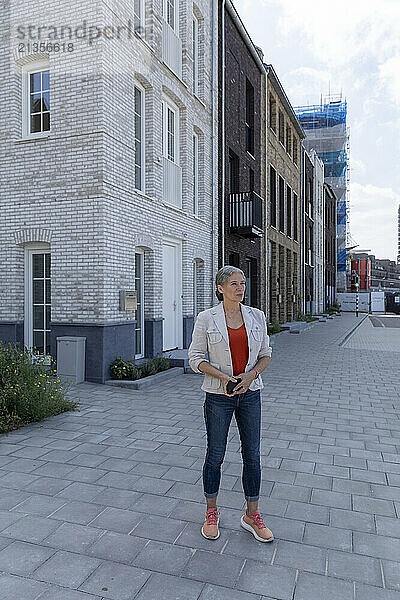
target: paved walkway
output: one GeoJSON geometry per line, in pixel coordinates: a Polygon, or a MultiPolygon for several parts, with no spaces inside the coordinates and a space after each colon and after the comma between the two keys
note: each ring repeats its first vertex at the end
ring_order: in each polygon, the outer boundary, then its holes
{"type": "Polygon", "coordinates": [[[71,395],[81,400],[80,410],[53,417],[0,438],[0,600],[8,600],[292,600],[400,600],[400,381],[398,353],[358,350],[338,345],[357,321],[349,313],[315,326],[298,336],[286,332],[274,337],[273,361],[264,376],[262,444],[262,495],[260,504],[265,520],[276,536],[272,543],[261,544],[239,526],[244,501],[241,480],[241,456],[237,429],[233,422],[224,465],[219,503],[221,514],[221,537],[215,541],[204,540],[199,532],[204,513],[201,474],[205,446],[200,375],[183,375],[161,388],[140,392],[86,383],[75,387],[71,395]]]}
{"type": "Polygon", "coordinates": [[[359,319],[362,319],[362,323],[344,343],[344,347],[361,350],[368,350],[382,352],[386,351],[400,353],[400,317],[395,315],[382,318],[378,316],[366,316],[361,313],[359,319]]]}

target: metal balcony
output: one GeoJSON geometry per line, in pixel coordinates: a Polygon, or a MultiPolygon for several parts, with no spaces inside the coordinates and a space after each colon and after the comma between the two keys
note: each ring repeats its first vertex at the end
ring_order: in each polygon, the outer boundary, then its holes
{"type": "Polygon", "coordinates": [[[182,43],[179,37],[166,21],[164,19],[162,23],[163,27],[163,37],[162,56],[163,60],[174,73],[180,78],[182,78],[182,43]]]}
{"type": "Polygon", "coordinates": [[[262,208],[263,200],[256,192],[243,192],[241,193],[233,193],[229,195],[229,217],[230,233],[238,234],[244,237],[253,238],[263,236],[262,208]]]}

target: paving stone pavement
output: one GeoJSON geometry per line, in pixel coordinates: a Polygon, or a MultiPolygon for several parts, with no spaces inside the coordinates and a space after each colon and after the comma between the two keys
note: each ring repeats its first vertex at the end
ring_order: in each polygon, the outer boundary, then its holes
{"type": "Polygon", "coordinates": [[[264,375],[262,419],[262,485],[260,506],[264,519],[275,535],[273,543],[260,543],[240,527],[240,516],[245,503],[242,489],[240,444],[237,429],[233,419],[224,463],[219,500],[221,515],[221,537],[215,541],[206,540],[199,534],[205,511],[201,477],[205,446],[201,375],[185,374],[152,390],[136,391],[88,383],[74,386],[69,394],[80,402],[80,408],[0,437],[0,600],[400,600],[400,392],[399,353],[346,348],[339,344],[358,321],[352,314],[344,314],[294,337],[286,332],[273,337],[273,360],[264,375]]]}

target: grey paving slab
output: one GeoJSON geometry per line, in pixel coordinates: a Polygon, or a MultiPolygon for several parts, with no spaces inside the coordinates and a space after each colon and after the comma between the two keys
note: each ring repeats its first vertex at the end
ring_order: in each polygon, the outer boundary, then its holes
{"type": "Polygon", "coordinates": [[[92,573],[80,587],[80,590],[92,593],[107,598],[114,600],[132,600],[148,579],[152,572],[134,567],[113,562],[104,562],[92,573]]]}
{"type": "Polygon", "coordinates": [[[340,600],[353,600],[353,583],[351,582],[327,576],[304,572],[300,572],[296,583],[296,587],[294,596],[294,600],[315,600],[319,599],[340,600]]]}
{"type": "Polygon", "coordinates": [[[48,587],[45,583],[36,581],[22,577],[5,574],[0,574],[0,600],[12,600],[16,599],[31,600],[37,600],[40,594],[48,589],[48,587]]]}
{"type": "Polygon", "coordinates": [[[247,560],[237,582],[236,588],[240,590],[262,595],[268,595],[279,600],[291,600],[295,582],[296,571],[287,567],[271,565],[266,568],[265,563],[249,560],[247,560]]]}
{"type": "Polygon", "coordinates": [[[164,542],[158,542],[150,540],[136,557],[132,564],[141,568],[168,574],[179,575],[182,571],[195,552],[195,550],[176,545],[169,544],[164,542]]]}
{"type": "Polygon", "coordinates": [[[25,542],[15,541],[0,551],[0,571],[6,572],[15,575],[27,576],[54,554],[55,550],[34,544],[30,544],[25,542]]]}
{"type": "MultiPolygon", "coordinates": [[[[202,593],[199,597],[199,600],[261,600],[259,594],[255,595],[253,594],[211,584],[206,584],[203,589],[202,593]]],[[[274,599],[269,599],[263,596],[263,600],[272,600],[274,599]]]]}
{"type": "Polygon", "coordinates": [[[169,599],[180,600],[198,600],[204,584],[200,582],[187,579],[180,577],[169,575],[153,573],[134,600],[165,600],[169,599]]]}
{"type": "Polygon", "coordinates": [[[99,558],[111,561],[128,564],[132,564],[138,554],[145,546],[149,540],[131,535],[122,534],[110,531],[101,534],[95,542],[86,550],[86,554],[99,558]]]}
{"type": "Polygon", "coordinates": [[[208,552],[201,550],[197,550],[191,558],[184,569],[182,575],[189,578],[209,583],[214,583],[220,585],[233,587],[242,569],[244,563],[244,559],[240,557],[236,557],[208,552]]]}
{"type": "Polygon", "coordinates": [[[25,516],[17,515],[12,515],[19,519],[1,532],[1,536],[34,543],[38,543],[59,527],[60,522],[56,520],[29,515],[25,516]]]}
{"type": "Polygon", "coordinates": [[[293,542],[285,540],[279,540],[273,564],[276,565],[281,565],[304,571],[309,571],[324,574],[325,572],[327,551],[325,549],[310,545],[303,542],[293,542]]]}
{"type": "Polygon", "coordinates": [[[355,582],[355,600],[400,600],[400,594],[393,590],[379,588],[375,586],[371,586],[364,584],[359,583],[355,582]]]}
{"type": "Polygon", "coordinates": [[[66,589],[68,588],[63,588],[56,586],[52,586],[49,590],[40,596],[39,600],[101,600],[100,596],[96,596],[82,592],[71,590],[66,589]]]}
{"type": "Polygon", "coordinates": [[[327,574],[331,576],[383,587],[383,582],[380,561],[375,558],[360,555],[352,553],[330,550],[328,554],[328,565],[327,574]]]}
{"type": "Polygon", "coordinates": [[[99,559],[62,551],[57,551],[54,555],[35,571],[33,575],[38,580],[46,582],[55,583],[66,587],[75,589],[79,587],[88,577],[101,563],[99,559]]]}
{"type": "Polygon", "coordinates": [[[101,537],[104,531],[95,528],[77,524],[64,522],[66,523],[61,523],[59,527],[42,541],[42,544],[49,547],[79,553],[85,553],[90,546],[101,537]]]}

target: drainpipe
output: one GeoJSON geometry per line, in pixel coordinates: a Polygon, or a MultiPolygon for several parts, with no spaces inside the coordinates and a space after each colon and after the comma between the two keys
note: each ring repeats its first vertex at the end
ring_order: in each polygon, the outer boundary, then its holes
{"type": "Polygon", "coordinates": [[[301,196],[302,200],[301,205],[302,205],[301,218],[302,243],[301,246],[301,258],[302,262],[301,275],[302,305],[301,309],[303,314],[305,314],[305,297],[306,293],[305,284],[305,249],[304,245],[305,241],[305,205],[304,190],[305,168],[305,150],[302,144],[301,146],[301,196]]]}
{"type": "Polygon", "coordinates": [[[222,89],[221,93],[222,105],[221,115],[222,119],[221,129],[222,133],[222,138],[221,142],[222,146],[222,161],[221,184],[222,195],[221,202],[221,252],[222,266],[225,266],[225,162],[226,156],[225,139],[225,68],[226,70],[225,58],[225,0],[222,0],[221,38],[222,48],[222,62],[221,85],[222,89]]]}
{"type": "Polygon", "coordinates": [[[265,312],[267,319],[267,323],[270,322],[269,292],[269,261],[268,234],[268,188],[267,188],[269,172],[268,159],[268,143],[269,135],[267,117],[268,119],[268,113],[267,109],[268,105],[268,75],[267,77],[268,70],[264,64],[265,90],[265,113],[264,117],[265,129],[265,224],[264,222],[265,230],[265,246],[264,250],[265,256],[265,312]]]}
{"type": "Polygon", "coordinates": [[[211,275],[212,273],[211,289],[213,289],[214,281],[214,263],[216,254],[215,247],[217,239],[216,231],[215,206],[216,201],[218,207],[218,189],[216,183],[217,179],[215,175],[216,165],[217,161],[215,159],[215,146],[219,147],[215,143],[215,62],[217,54],[215,50],[215,23],[216,19],[215,6],[216,0],[212,0],[212,55],[211,74],[212,78],[211,83],[211,145],[212,171],[212,188],[211,211],[211,275]]]}

